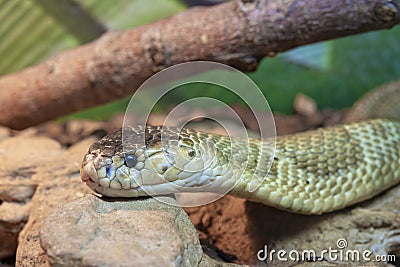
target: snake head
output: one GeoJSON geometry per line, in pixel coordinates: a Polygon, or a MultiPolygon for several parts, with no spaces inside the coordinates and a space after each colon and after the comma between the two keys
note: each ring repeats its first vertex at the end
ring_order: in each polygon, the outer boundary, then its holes
{"type": "Polygon", "coordinates": [[[91,146],[84,158],[81,170],[82,181],[95,191],[103,195],[125,197],[134,197],[148,195],[170,194],[171,193],[193,191],[196,187],[214,181],[213,177],[216,177],[222,173],[222,168],[208,168],[215,164],[216,152],[213,154],[213,145],[204,143],[201,138],[189,130],[180,130],[148,126],[146,127],[129,127],[110,134],[91,146]]]}

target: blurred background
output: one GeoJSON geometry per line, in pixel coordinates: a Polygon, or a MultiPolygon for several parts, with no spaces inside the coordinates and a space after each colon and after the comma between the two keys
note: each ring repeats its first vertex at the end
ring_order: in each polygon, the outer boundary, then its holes
{"type": "MultiPolygon", "coordinates": [[[[272,111],[288,114],[293,112],[293,101],[298,91],[316,100],[319,109],[338,109],[350,107],[352,103],[367,91],[386,82],[400,78],[400,27],[394,29],[379,31],[306,46],[283,53],[273,58],[264,58],[257,71],[247,74],[260,88],[270,104],[272,111]]],[[[198,5],[212,5],[225,1],[211,0],[186,0],[124,0],[112,1],[90,0],[0,0],[0,75],[14,72],[42,61],[60,52],[94,40],[106,31],[124,30],[150,23],[183,11],[188,8],[198,5]]],[[[159,105],[159,109],[167,108],[174,102],[178,103],[185,99],[198,95],[200,90],[203,95],[220,99],[229,104],[238,100],[231,95],[203,84],[188,90],[179,91],[159,105]]],[[[63,119],[73,118],[106,119],[116,113],[125,111],[129,98],[80,112],[63,119]]]]}

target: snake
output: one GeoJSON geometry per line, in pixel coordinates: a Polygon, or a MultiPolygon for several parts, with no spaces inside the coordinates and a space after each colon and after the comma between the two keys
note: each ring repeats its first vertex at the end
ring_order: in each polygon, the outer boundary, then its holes
{"type": "Polygon", "coordinates": [[[109,134],[93,144],[84,157],[81,169],[81,179],[93,190],[102,196],[134,198],[144,196],[166,195],[178,192],[222,192],[293,213],[309,215],[320,214],[342,209],[371,198],[396,185],[400,180],[400,88],[400,82],[392,82],[372,91],[357,101],[342,124],[272,138],[237,138],[194,130],[189,128],[170,128],[163,126],[126,126],[109,134]]]}

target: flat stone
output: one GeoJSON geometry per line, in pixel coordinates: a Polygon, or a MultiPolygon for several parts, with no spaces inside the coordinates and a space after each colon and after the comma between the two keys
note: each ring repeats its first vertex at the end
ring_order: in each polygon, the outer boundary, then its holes
{"type": "Polygon", "coordinates": [[[100,266],[197,266],[201,260],[202,252],[196,231],[185,212],[180,208],[162,203],[152,198],[134,201],[130,200],[106,200],[90,195],[67,204],[53,212],[45,221],[41,229],[40,236],[42,246],[46,252],[51,264],[57,266],[75,266],[79,265],[100,266]]]}

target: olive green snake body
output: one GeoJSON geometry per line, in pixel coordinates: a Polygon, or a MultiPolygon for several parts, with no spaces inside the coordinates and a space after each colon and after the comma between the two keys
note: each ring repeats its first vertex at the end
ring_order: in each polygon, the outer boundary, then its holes
{"type": "Polygon", "coordinates": [[[166,194],[183,191],[208,191],[225,192],[270,206],[296,213],[309,214],[319,214],[340,209],[370,198],[395,185],[400,181],[400,93],[400,82],[384,86],[370,93],[356,104],[350,113],[345,124],[264,140],[255,139],[235,140],[225,136],[201,132],[189,129],[172,129],[150,126],[127,127],[109,135],[92,145],[82,164],[81,177],[93,190],[103,195],[113,197],[136,197],[140,196],[166,194]],[[137,142],[140,135],[145,138],[143,143],[137,142]]]}

